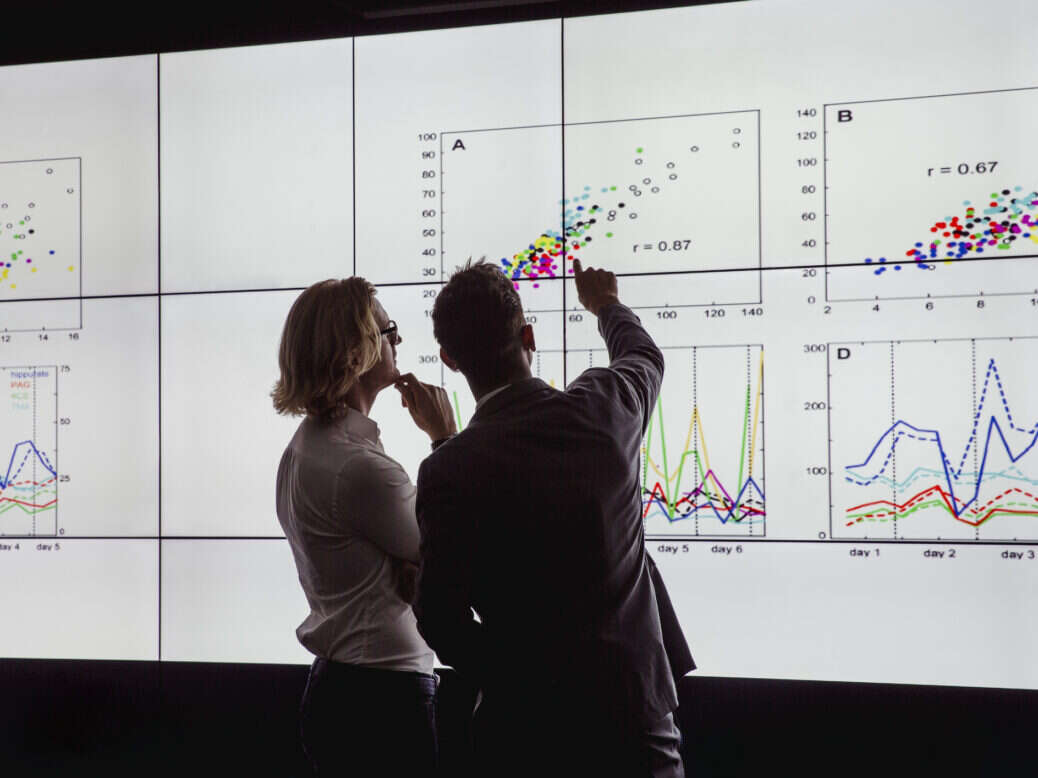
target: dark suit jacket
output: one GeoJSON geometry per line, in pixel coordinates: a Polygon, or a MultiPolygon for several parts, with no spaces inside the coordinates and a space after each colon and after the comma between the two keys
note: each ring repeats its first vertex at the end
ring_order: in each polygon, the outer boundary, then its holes
{"type": "Polygon", "coordinates": [[[612,304],[599,313],[599,326],[610,355],[610,368],[590,368],[560,392],[534,377],[513,384],[478,409],[467,428],[434,451],[420,466],[416,512],[421,533],[421,562],[415,611],[420,631],[441,660],[482,687],[488,699],[521,701],[525,698],[574,703],[584,710],[603,710],[635,727],[657,721],[678,706],[674,679],[694,666],[659,575],[644,549],[639,472],[639,448],[662,382],[663,356],[629,308],[612,304]],[[666,651],[660,612],[665,614],[671,655],[666,651]],[[658,601],[652,574],[663,595],[658,601]]]}

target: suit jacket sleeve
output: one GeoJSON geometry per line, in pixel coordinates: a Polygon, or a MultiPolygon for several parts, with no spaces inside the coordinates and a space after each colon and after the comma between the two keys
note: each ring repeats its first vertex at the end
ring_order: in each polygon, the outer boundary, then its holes
{"type": "MultiPolygon", "coordinates": [[[[616,376],[617,397],[639,418],[643,436],[657,401],[662,382],[664,363],[662,353],[642,326],[636,315],[622,304],[614,304],[599,311],[599,329],[606,342],[610,358],[610,372],[616,376]]],[[[661,574],[650,555],[646,553],[646,564],[654,587],[663,643],[675,682],[696,667],[661,574]]],[[[572,383],[579,385],[583,375],[572,383]]]]}
{"type": "MultiPolygon", "coordinates": [[[[639,419],[643,435],[656,404],[663,378],[664,364],[663,354],[642,326],[637,316],[626,306],[616,303],[599,310],[598,323],[599,331],[605,340],[610,359],[608,372],[615,381],[615,398],[621,402],[625,408],[639,419]]],[[[592,368],[579,375],[570,385],[569,390],[579,390],[586,384],[590,388],[599,385],[604,371],[592,368]]]]}
{"type": "Polygon", "coordinates": [[[435,453],[420,466],[418,477],[416,511],[420,534],[420,564],[414,610],[419,631],[441,661],[478,683],[483,676],[484,653],[482,624],[475,619],[471,605],[471,580],[474,555],[474,530],[469,513],[460,509],[458,501],[452,498],[448,482],[438,474],[435,460],[443,459],[435,453]]]}

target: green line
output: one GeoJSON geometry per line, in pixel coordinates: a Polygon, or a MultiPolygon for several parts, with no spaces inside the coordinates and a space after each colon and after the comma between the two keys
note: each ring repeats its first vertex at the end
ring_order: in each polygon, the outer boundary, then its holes
{"type": "Polygon", "coordinates": [[[667,450],[664,426],[663,422],[662,399],[660,396],[657,405],[660,427],[660,438],[663,460],[665,497],[668,509],[668,514],[672,518],[672,511],[674,507],[674,499],[670,493],[669,474],[669,469],[667,459],[667,450]]]}
{"type": "Polygon", "coordinates": [[[0,509],[0,515],[17,508],[27,515],[33,515],[53,510],[56,506],[56,504],[39,508],[33,508],[12,502],[7,504],[8,505],[0,509]]]}
{"type": "MultiPolygon", "coordinates": [[[[848,513],[847,518],[857,521],[878,522],[884,523],[890,521],[894,518],[903,519],[923,509],[939,509],[951,516],[955,516],[943,499],[936,499],[920,503],[905,510],[894,512],[888,511],[886,516],[868,516],[863,513],[848,513]],[[896,513],[893,518],[890,513],[896,513]]],[[[997,504],[992,507],[987,518],[980,520],[977,524],[983,524],[991,518],[998,512],[1012,507],[1035,508],[1034,503],[1012,501],[997,504]]]]}
{"type": "MultiPolygon", "coordinates": [[[[709,498],[720,499],[720,495],[714,495],[707,491],[705,465],[697,449],[686,450],[682,453],[677,471],[677,476],[672,486],[669,468],[667,449],[665,441],[665,427],[662,410],[662,398],[657,401],[657,414],[660,431],[659,433],[663,460],[663,487],[665,492],[666,510],[668,517],[673,520],[676,498],[680,494],[686,460],[691,455],[703,486],[703,494],[709,498]]],[[[738,484],[742,487],[746,453],[748,448],[747,435],[752,390],[752,386],[748,383],[744,411],[744,424],[740,447],[741,452],[738,484]]],[[[648,479],[649,460],[652,450],[654,419],[650,415],[645,444],[645,461],[643,465],[642,492],[646,490],[648,479]]],[[[732,519],[736,521],[740,520],[733,515],[732,519]]]]}
{"type": "Polygon", "coordinates": [[[456,391],[453,392],[453,397],[457,419],[457,423],[458,431],[462,431],[464,427],[461,416],[458,395],[456,391]]]}
{"type": "Polygon", "coordinates": [[[748,382],[746,393],[746,401],[744,413],[744,427],[742,433],[740,444],[740,457],[739,474],[737,482],[737,488],[741,488],[743,481],[743,477],[744,467],[747,449],[747,432],[749,420],[751,391],[751,386],[748,382]]]}

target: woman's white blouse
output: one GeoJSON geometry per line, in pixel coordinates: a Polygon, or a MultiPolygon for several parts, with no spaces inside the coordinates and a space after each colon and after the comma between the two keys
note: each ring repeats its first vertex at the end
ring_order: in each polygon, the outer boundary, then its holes
{"type": "Polygon", "coordinates": [[[415,516],[415,487],[402,467],[382,450],[377,423],[351,408],[344,418],[326,424],[308,417],[302,421],[281,459],[276,482],[277,515],[292,550],[300,581],[311,611],[296,631],[300,643],[315,655],[336,661],[385,669],[432,673],[434,655],[417,631],[413,610],[397,592],[403,561],[418,563],[419,533],[415,516]]]}

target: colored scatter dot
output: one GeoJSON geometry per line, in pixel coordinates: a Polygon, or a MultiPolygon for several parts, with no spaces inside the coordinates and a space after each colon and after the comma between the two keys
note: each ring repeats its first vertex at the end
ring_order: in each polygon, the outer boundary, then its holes
{"type": "Polygon", "coordinates": [[[27,265],[28,264],[32,262],[32,260],[31,258],[27,258],[26,261],[27,265]]]}
{"type": "Polygon", "coordinates": [[[643,153],[643,147],[639,147],[636,149],[636,153],[640,154],[643,153]]]}
{"type": "Polygon", "coordinates": [[[54,250],[50,250],[49,253],[50,255],[54,255],[55,253],[55,251],[54,250]]]}
{"type": "Polygon", "coordinates": [[[614,237],[612,232],[608,232],[604,235],[608,238],[614,237]]]}
{"type": "Polygon", "coordinates": [[[71,272],[72,271],[74,270],[74,266],[70,265],[67,269],[71,272]]]}
{"type": "Polygon", "coordinates": [[[19,220],[19,225],[23,225],[25,224],[24,220],[20,221],[19,220]]]}
{"type": "Polygon", "coordinates": [[[871,263],[873,262],[872,258],[865,258],[865,263],[871,263]]]}

